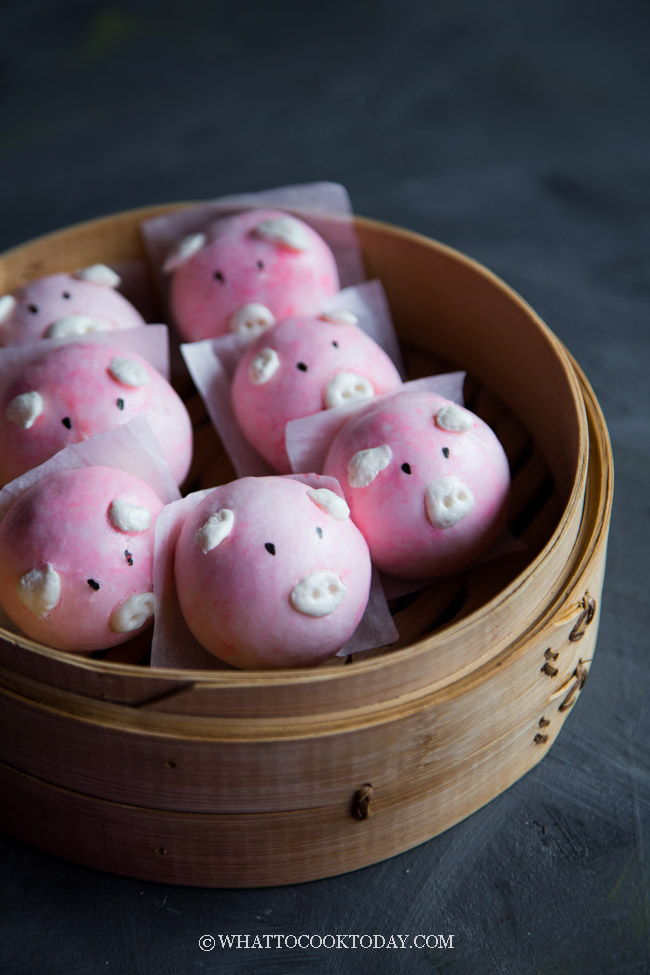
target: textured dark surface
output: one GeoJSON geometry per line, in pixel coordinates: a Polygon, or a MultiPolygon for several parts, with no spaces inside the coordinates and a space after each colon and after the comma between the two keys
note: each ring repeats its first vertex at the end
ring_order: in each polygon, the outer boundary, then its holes
{"type": "Polygon", "coordinates": [[[285,889],[229,892],[151,885],[86,870],[4,837],[0,965],[3,975],[231,972],[443,972],[449,975],[599,973],[637,975],[650,971],[649,541],[650,485],[649,299],[650,135],[649,7],[643,0],[602,3],[574,0],[417,3],[412,0],[338,3],[128,2],[99,6],[77,0],[13,0],[0,13],[0,54],[2,211],[0,249],[72,222],[132,206],[321,179],[346,183],[357,212],[401,224],[443,240],[478,258],[517,288],[575,354],[595,388],[608,422],[615,452],[616,491],[598,649],[587,688],[547,758],[512,789],[447,834],[393,860],[343,877],[285,889]],[[200,951],[197,940],[205,933],[301,934],[453,934],[454,949],[253,949],[200,951]]]}

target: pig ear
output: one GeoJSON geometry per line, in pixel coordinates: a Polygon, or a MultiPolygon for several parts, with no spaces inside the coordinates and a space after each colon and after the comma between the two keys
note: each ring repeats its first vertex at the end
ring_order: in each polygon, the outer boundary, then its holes
{"type": "Polygon", "coordinates": [[[359,451],[353,455],[348,464],[347,472],[350,486],[354,488],[365,487],[374,481],[378,474],[390,464],[392,457],[392,451],[389,445],[384,444],[379,446],[359,451]]]}
{"type": "Polygon", "coordinates": [[[358,325],[358,317],[352,312],[345,309],[333,310],[324,312],[318,316],[320,320],[330,323],[342,325],[358,325]]]}
{"type": "Polygon", "coordinates": [[[116,530],[125,533],[141,533],[147,531],[151,525],[152,517],[151,511],[145,506],[129,500],[123,497],[117,497],[112,500],[108,509],[108,519],[116,530]]]}
{"type": "Polygon", "coordinates": [[[344,498],[329,489],[323,488],[317,488],[307,492],[309,499],[326,513],[340,521],[346,520],[350,515],[350,510],[344,498]]]}
{"type": "Polygon", "coordinates": [[[105,264],[98,263],[79,270],[75,271],[74,276],[78,279],[109,288],[118,288],[121,282],[119,275],[105,264]]]}
{"type": "Polygon", "coordinates": [[[298,252],[310,250],[310,239],[306,227],[298,220],[288,215],[270,218],[262,221],[255,226],[252,231],[254,235],[288,250],[298,252]]]}
{"type": "Polygon", "coordinates": [[[16,306],[16,301],[14,297],[8,293],[0,297],[0,323],[7,321],[12,314],[16,306]]]}
{"type": "Polygon", "coordinates": [[[49,562],[40,562],[24,575],[20,579],[17,585],[17,594],[22,603],[36,616],[42,619],[46,617],[58,606],[61,596],[61,580],[59,574],[49,562]]]}
{"type": "Polygon", "coordinates": [[[17,426],[23,429],[29,429],[43,412],[44,404],[42,397],[35,389],[15,396],[6,406],[5,413],[6,418],[17,426]]]}
{"type": "Polygon", "coordinates": [[[197,531],[194,538],[194,542],[201,550],[205,554],[217,547],[223,540],[229,536],[232,531],[235,520],[235,516],[232,510],[225,508],[219,510],[212,514],[202,526],[197,531]]]}
{"type": "Polygon", "coordinates": [[[439,409],[434,418],[436,426],[448,432],[463,433],[471,429],[474,425],[474,416],[467,410],[454,403],[451,403],[439,409]]]}
{"type": "Polygon", "coordinates": [[[163,272],[168,273],[173,272],[204,247],[207,239],[205,233],[194,233],[184,237],[176,244],[163,263],[163,272]]]}

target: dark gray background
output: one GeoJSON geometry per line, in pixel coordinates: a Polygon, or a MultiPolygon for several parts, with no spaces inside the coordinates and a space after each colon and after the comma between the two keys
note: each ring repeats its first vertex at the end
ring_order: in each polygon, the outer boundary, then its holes
{"type": "Polygon", "coordinates": [[[604,407],[614,447],[617,483],[598,649],[587,688],[546,760],[505,794],[445,835],[380,865],[334,879],[284,889],[230,892],[151,885],[83,869],[4,837],[3,920],[0,942],[2,972],[57,975],[301,972],[526,973],[645,973],[650,971],[650,766],[648,545],[650,538],[649,252],[650,150],[649,5],[641,1],[548,0],[542,3],[376,0],[369,2],[114,2],[104,6],[66,0],[23,0],[1,6],[0,43],[2,217],[0,249],[69,223],[133,206],[320,179],[338,180],[349,188],[356,211],[433,235],[481,260],[519,290],[577,357],[604,407]],[[204,933],[441,933],[454,935],[454,951],[199,951],[197,938],[204,933]]]}

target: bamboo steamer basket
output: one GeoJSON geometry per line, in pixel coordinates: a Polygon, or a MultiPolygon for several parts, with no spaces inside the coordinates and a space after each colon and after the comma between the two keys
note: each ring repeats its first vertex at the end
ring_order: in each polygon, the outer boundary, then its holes
{"type": "MultiPolygon", "coordinates": [[[[411,378],[449,367],[468,369],[467,404],[495,428],[507,451],[514,476],[509,528],[525,544],[521,551],[428,586],[392,607],[401,638],[392,646],[315,668],[268,672],[164,670],[147,666],[145,638],[97,657],[74,656],[0,630],[0,780],[4,787],[0,826],[29,843],[87,865],[151,881],[221,887],[280,885],[330,876],[382,860],[433,837],[476,810],[510,786],[545,755],[583,688],[595,650],[613,486],[611,450],[602,414],[581,369],[535,313],[516,293],[482,266],[439,243],[387,224],[355,219],[369,277],[379,277],[385,286],[411,378]]],[[[36,276],[100,261],[108,263],[143,258],[139,222],[169,208],[156,206],[77,225],[20,246],[0,257],[0,294],[36,276]]],[[[197,396],[186,393],[195,428],[197,450],[188,488],[209,487],[233,476],[197,396]]]]}

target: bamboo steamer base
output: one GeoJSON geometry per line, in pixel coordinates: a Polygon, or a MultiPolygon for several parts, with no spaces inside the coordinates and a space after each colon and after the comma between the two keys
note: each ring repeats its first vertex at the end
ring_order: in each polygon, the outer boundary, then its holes
{"type": "MultiPolygon", "coordinates": [[[[439,245],[395,229],[360,220],[359,231],[369,270],[384,280],[412,376],[431,371],[434,360],[463,365],[470,359],[469,405],[495,427],[506,447],[514,475],[510,529],[527,544],[525,551],[433,585],[393,606],[401,640],[362,658],[338,659],[319,669],[266,673],[163,671],[146,667],[146,642],[136,640],[97,659],[66,655],[5,632],[0,643],[0,779],[5,786],[0,826],[28,842],[86,865],[148,880],[202,886],[244,887],[292,883],[337,874],[382,860],[435,836],[500,794],[546,754],[583,687],[595,649],[612,493],[612,460],[603,418],[587,382],[560,344],[516,295],[477,265],[439,245]],[[459,346],[459,328],[478,316],[494,338],[473,355],[459,346]],[[430,299],[444,324],[435,342],[428,337],[420,302],[430,299]],[[550,382],[554,397],[539,410],[534,399],[550,382]]],[[[142,254],[136,231],[141,212],[76,227],[56,236],[56,249],[37,241],[9,253],[0,264],[3,291],[27,277],[83,262],[129,259],[142,254]]],[[[189,488],[209,486],[229,477],[215,436],[197,399],[189,396],[198,445],[189,488]]]]}

